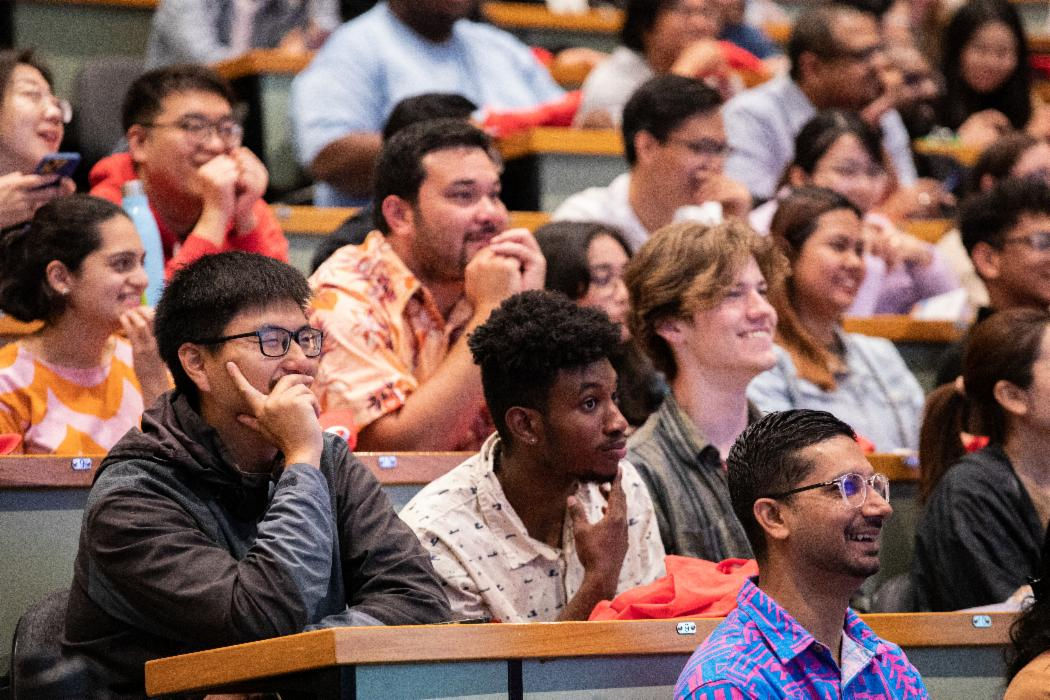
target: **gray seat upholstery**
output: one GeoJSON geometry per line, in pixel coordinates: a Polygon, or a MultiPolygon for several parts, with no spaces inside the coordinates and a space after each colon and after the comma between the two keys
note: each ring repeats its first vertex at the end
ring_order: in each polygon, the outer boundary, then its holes
{"type": "Polygon", "coordinates": [[[83,661],[63,653],[61,642],[63,636],[66,610],[69,597],[69,589],[64,589],[51,593],[34,605],[20,618],[15,630],[11,657],[10,684],[10,693],[12,700],[26,700],[38,698],[83,697],[87,692],[87,666],[83,661]]]}

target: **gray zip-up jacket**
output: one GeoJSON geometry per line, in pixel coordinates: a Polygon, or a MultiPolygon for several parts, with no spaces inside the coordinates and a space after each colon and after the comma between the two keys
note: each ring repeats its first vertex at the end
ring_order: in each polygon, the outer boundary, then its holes
{"type": "Polygon", "coordinates": [[[299,463],[284,467],[279,456],[272,476],[239,473],[218,435],[178,392],[170,392],[143,416],[142,429],[129,431],[104,459],[86,504],[63,641],[67,652],[87,657],[98,693],[143,694],[145,660],[299,632],[310,626],[431,623],[449,619],[450,611],[428,557],[409,528],[396,515],[374,476],[351,454],[343,440],[326,434],[320,470],[299,463]]]}

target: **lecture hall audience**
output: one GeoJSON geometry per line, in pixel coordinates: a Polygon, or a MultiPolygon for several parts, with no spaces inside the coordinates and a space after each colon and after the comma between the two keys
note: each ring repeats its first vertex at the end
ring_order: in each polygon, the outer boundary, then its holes
{"type": "Polygon", "coordinates": [[[104,455],[128,429],[138,426],[143,410],[171,386],[152,335],[153,310],[141,305],[147,279],[143,264],[145,254],[137,232],[123,210],[107,201],[85,195],[58,198],[39,208],[28,226],[0,232],[0,309],[21,321],[44,320],[42,329],[0,349],[0,439],[8,443],[0,452],[104,455]]]}
{"type": "Polygon", "coordinates": [[[1050,486],[1046,456],[1050,447],[1050,331],[1050,314],[1044,309],[1004,309],[976,327],[970,336],[963,357],[961,381],[941,387],[930,398],[922,428],[922,493],[928,502],[916,532],[913,575],[918,610],[946,611],[1003,602],[1036,575],[1042,542],[1050,519],[1050,486]],[[988,445],[976,452],[965,453],[960,434],[965,432],[988,437],[988,445]]]}
{"type": "Polygon", "coordinates": [[[1044,539],[1040,557],[1040,565],[1037,579],[1032,582],[1033,600],[1011,627],[1011,648],[1008,654],[1006,677],[1008,684],[1003,700],[1029,700],[1045,696],[1050,685],[1050,535],[1044,539]]]}
{"type": "Polygon", "coordinates": [[[37,175],[34,171],[45,155],[58,151],[64,135],[64,127],[71,119],[72,109],[68,102],[51,94],[53,86],[50,72],[34,55],[32,50],[0,50],[0,198],[0,229],[19,224],[30,219],[39,207],[59,196],[71,194],[76,187],[68,177],[58,180],[52,175],[37,175]]]}
{"type": "Polygon", "coordinates": [[[848,423],[879,452],[916,448],[924,393],[891,341],[842,331],[842,316],[854,301],[865,274],[864,255],[865,244],[859,210],[843,196],[824,188],[804,187],[794,191],[781,202],[772,223],[772,235],[792,264],[786,285],[771,297],[778,316],[776,366],[755,378],[748,388],[748,396],[763,412],[805,407],[828,410],[848,423]]]}
{"type": "MultiPolygon", "coordinates": [[[[288,264],[288,243],[266,201],[267,169],[246,147],[231,86],[205,65],[261,46],[311,50],[334,25],[335,0],[160,0],[147,56],[148,71],[131,86],[122,108],[128,151],[105,158],[91,172],[92,197],[72,195],[73,182],[31,174],[44,155],[58,151],[72,108],[52,94],[51,75],[29,51],[0,51],[0,310],[44,327],[0,350],[0,452],[108,454],[89,497],[64,637],[67,653],[88,658],[95,687],[141,695],[145,659],[332,625],[406,624],[478,617],[507,621],[586,619],[596,602],[663,575],[664,552],[718,559],[756,555],[763,578],[744,584],[737,609],[700,648],[680,678],[679,697],[764,693],[755,662],[789,654],[777,641],[785,632],[807,641],[788,675],[817,689],[925,698],[923,683],[896,646],[879,640],[847,607],[850,595],[878,568],[879,533],[890,512],[886,477],[874,474],[857,445],[880,452],[921,447],[923,513],[912,575],[920,608],[942,610],[1024,598],[1026,577],[1039,573],[1050,507],[1043,473],[1050,291],[1042,290],[1050,242],[1050,111],[1032,96],[1027,44],[1016,10],[1005,0],[967,0],[942,34],[945,91],[898,22],[908,3],[862,0],[807,8],[796,21],[787,49],[791,70],[722,104],[739,68],[763,70],[717,39],[724,29],[770,52],[744,24],[740,0],[628,0],[620,47],[587,78],[581,95],[566,94],[523,42],[477,19],[479,0],[385,0],[336,30],[293,84],[290,98],[296,155],[314,179],[316,205],[369,203],[327,244],[308,283],[288,264]],[[891,342],[843,332],[844,313],[907,312],[915,301],[955,286],[935,249],[897,230],[907,216],[938,215],[951,200],[917,175],[902,111],[915,133],[945,124],[967,145],[994,144],[977,164],[959,235],[989,296],[966,345],[949,350],[919,438],[922,391],[891,342]],[[493,140],[465,119],[553,104],[571,105],[580,97],[577,125],[621,124],[627,170],[609,184],[572,195],[536,235],[509,227],[493,140]],[[397,519],[377,483],[341,440],[321,434],[327,417],[346,413],[362,450],[472,450],[478,453],[419,492],[397,519]],[[162,236],[169,282],[157,315],[141,305],[143,245],[119,205],[122,184],[141,179],[162,236]],[[748,212],[770,239],[745,227],[748,212]]],[[[1036,611],[1014,633],[1019,649],[1009,673],[1030,684],[1046,649],[1029,641],[1036,611]]],[[[1046,582],[1033,584],[1039,611],[1046,582]]]]}
{"type": "Polygon", "coordinates": [[[633,332],[672,387],[658,411],[628,439],[628,460],[638,469],[652,496],[666,552],[716,561],[732,557],[751,558],[751,548],[730,504],[724,462],[731,446],[741,432],[761,414],[745,398],[749,381],[776,363],[773,341],[778,316],[768,300],[770,286],[780,285],[787,266],[782,254],[769,238],[759,236],[735,219],[711,228],[685,221],[660,229],[641,249],[629,265],[626,277],[631,301],[630,324],[633,332]]]}
{"type": "Polygon", "coordinates": [[[174,270],[202,256],[228,250],[256,252],[287,262],[288,243],[277,220],[263,199],[269,178],[265,165],[249,149],[241,145],[243,128],[234,115],[235,98],[230,85],[213,71],[202,66],[180,65],[147,71],[130,85],[122,106],[122,119],[129,152],[113,154],[99,161],[90,172],[91,193],[119,204],[122,200],[122,187],[131,180],[140,180],[157,223],[164,252],[166,277],[170,278],[174,270]]]}
{"type": "Polygon", "coordinates": [[[503,622],[586,620],[597,603],[627,590],[664,576],[664,551],[649,494],[633,466],[625,459],[627,422],[615,404],[616,373],[609,359],[620,343],[620,330],[599,310],[580,306],[561,295],[536,289],[510,297],[470,336],[469,347],[481,372],[483,388],[497,428],[476,455],[425,487],[399,512],[429,552],[457,618],[489,618],[503,622]]]}

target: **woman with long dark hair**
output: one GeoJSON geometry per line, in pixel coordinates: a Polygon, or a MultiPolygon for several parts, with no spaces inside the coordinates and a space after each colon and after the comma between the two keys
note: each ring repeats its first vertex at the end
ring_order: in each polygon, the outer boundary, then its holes
{"type": "Polygon", "coordinates": [[[979,147],[986,146],[1005,131],[1025,129],[1032,125],[1033,107],[1031,92],[1032,80],[1025,32],[1018,12],[1008,0],[970,0],[955,12],[944,29],[942,40],[941,70],[945,80],[944,96],[939,107],[939,122],[958,132],[963,141],[979,147]]]}
{"type": "Polygon", "coordinates": [[[0,309],[21,321],[43,320],[41,330],[0,349],[0,435],[13,453],[104,454],[129,428],[137,426],[144,408],[170,386],[167,371],[157,352],[152,330],[152,311],[141,304],[147,280],[143,265],[144,251],[133,223],[119,206],[84,194],[56,199],[40,208],[28,226],[0,233],[0,309]],[[126,338],[115,335],[123,329],[126,338]]]}
{"type": "Polygon", "coordinates": [[[1002,602],[1015,593],[1036,571],[1041,543],[1050,517],[1050,468],[1046,459],[1050,445],[1050,312],[1033,309],[1011,309],[998,312],[972,329],[963,357],[962,381],[939,388],[929,399],[923,423],[920,454],[921,472],[920,492],[927,505],[917,529],[913,574],[917,603],[920,610],[947,611],[1002,602]],[[964,432],[988,437],[987,447],[966,454],[961,436],[964,432]]]}
{"type": "Polygon", "coordinates": [[[776,366],[753,379],[748,389],[748,398],[764,412],[801,408],[827,410],[851,425],[880,452],[917,448],[923,392],[890,340],[843,332],[842,317],[853,303],[865,276],[864,237],[859,209],[844,196],[826,188],[803,187],[793,191],[781,203],[772,221],[772,234],[791,264],[786,284],[769,298],[778,314],[776,366]]]}

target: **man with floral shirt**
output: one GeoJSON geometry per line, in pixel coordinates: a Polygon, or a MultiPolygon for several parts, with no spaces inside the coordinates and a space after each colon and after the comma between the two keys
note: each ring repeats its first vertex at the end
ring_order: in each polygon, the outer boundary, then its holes
{"type": "Polygon", "coordinates": [[[880,639],[848,606],[850,597],[865,580],[879,570],[879,538],[882,525],[891,514],[888,477],[874,472],[857,443],[853,429],[827,412],[808,410],[793,410],[767,415],[743,432],[728,456],[729,488],[733,507],[748,536],[759,566],[759,579],[746,581],[737,598],[738,606],[694,653],[677,681],[676,700],[841,697],[872,698],[928,698],[921,677],[897,645],[880,639]]]}
{"type": "Polygon", "coordinates": [[[361,245],[339,248],[309,279],[314,293],[310,322],[325,331],[325,352],[314,387],[324,412],[349,412],[359,431],[357,447],[363,450],[475,450],[493,429],[482,396],[480,372],[471,359],[465,338],[506,298],[519,291],[543,288],[546,262],[530,233],[524,229],[505,230],[509,217],[500,197],[500,164],[487,135],[461,120],[429,120],[403,129],[385,144],[378,160],[375,193],[377,227],[361,245]]]}

